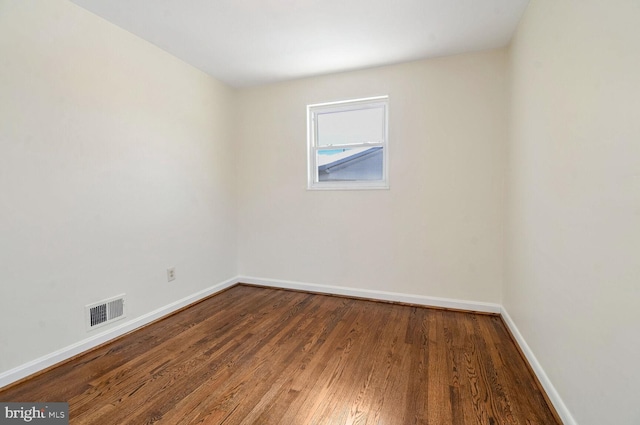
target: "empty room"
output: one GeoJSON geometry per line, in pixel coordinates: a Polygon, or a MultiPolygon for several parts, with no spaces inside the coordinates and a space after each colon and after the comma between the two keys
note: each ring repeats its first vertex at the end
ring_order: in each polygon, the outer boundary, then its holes
{"type": "Polygon", "coordinates": [[[0,424],[341,424],[640,425],[640,93],[640,3],[635,0],[345,0],[0,0],[0,424]]]}

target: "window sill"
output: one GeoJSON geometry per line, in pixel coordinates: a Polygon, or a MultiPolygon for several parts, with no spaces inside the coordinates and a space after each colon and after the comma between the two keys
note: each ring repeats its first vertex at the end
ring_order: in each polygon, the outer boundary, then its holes
{"type": "Polygon", "coordinates": [[[312,191],[320,191],[343,190],[389,190],[390,188],[388,182],[377,182],[373,183],[359,182],[329,182],[327,183],[314,183],[307,186],[307,190],[312,191]]]}

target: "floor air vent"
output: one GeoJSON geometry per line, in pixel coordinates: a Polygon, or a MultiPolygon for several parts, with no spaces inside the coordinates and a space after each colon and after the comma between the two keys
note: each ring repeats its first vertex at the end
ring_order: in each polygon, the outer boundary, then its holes
{"type": "Polygon", "coordinates": [[[102,326],[125,317],[125,296],[123,293],[122,295],[89,305],[85,306],[86,316],[86,321],[87,329],[91,330],[102,326]]]}

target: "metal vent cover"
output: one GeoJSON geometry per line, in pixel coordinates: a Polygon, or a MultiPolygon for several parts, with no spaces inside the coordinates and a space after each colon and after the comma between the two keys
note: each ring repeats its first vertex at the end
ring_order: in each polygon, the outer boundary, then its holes
{"type": "Polygon", "coordinates": [[[103,326],[112,322],[126,317],[125,306],[125,294],[123,294],[118,296],[85,306],[86,318],[86,324],[87,330],[91,330],[103,326]]]}

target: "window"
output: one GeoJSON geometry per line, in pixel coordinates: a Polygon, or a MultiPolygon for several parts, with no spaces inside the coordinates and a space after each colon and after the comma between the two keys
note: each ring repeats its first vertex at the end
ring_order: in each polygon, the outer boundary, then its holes
{"type": "Polygon", "coordinates": [[[307,105],[308,149],[308,189],[388,189],[388,96],[371,98],[307,105]]]}

